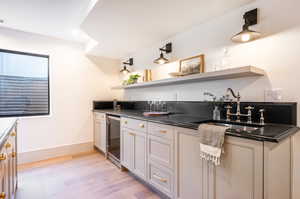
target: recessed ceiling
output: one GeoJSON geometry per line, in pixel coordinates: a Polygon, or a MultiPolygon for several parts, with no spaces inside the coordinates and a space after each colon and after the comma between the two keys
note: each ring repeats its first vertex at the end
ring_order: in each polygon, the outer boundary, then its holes
{"type": "Polygon", "coordinates": [[[140,49],[166,39],[195,25],[225,13],[225,12],[249,3],[255,0],[149,0],[0,0],[0,26],[69,40],[86,42],[90,54],[116,58],[121,58],[140,49]],[[81,31],[82,30],[89,35],[89,37],[81,31]]]}
{"type": "Polygon", "coordinates": [[[78,34],[78,32],[74,31],[80,28],[80,25],[92,7],[98,0],[0,0],[0,18],[5,22],[1,23],[1,27],[2,26],[28,32],[36,33],[44,35],[56,37],[69,40],[73,40],[77,41],[81,39],[78,34]]]}
{"type": "Polygon", "coordinates": [[[93,48],[90,52],[92,54],[116,58],[120,58],[125,56],[140,49],[158,42],[185,30],[197,24],[202,23],[214,17],[219,16],[230,10],[254,1],[252,0],[166,0],[102,0],[97,3],[85,19],[81,26],[82,30],[98,42],[98,45],[93,48]]]}

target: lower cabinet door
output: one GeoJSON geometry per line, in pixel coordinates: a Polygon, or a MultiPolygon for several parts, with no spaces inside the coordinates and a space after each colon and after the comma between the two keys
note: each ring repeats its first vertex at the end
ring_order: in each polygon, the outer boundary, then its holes
{"type": "Polygon", "coordinates": [[[103,152],[106,153],[106,124],[105,120],[94,120],[94,145],[103,152]]]}
{"type": "Polygon", "coordinates": [[[1,151],[0,156],[0,178],[1,190],[0,195],[2,198],[6,198],[9,199],[10,197],[10,185],[9,187],[10,182],[9,169],[9,165],[7,153],[5,146],[1,151]]]}
{"type": "Polygon", "coordinates": [[[9,136],[7,140],[0,151],[0,199],[12,199],[16,198],[17,178],[17,154],[16,135],[16,131],[12,131],[9,136]]]}
{"type": "Polygon", "coordinates": [[[205,161],[203,161],[200,157],[199,140],[194,136],[182,133],[179,131],[177,135],[178,136],[177,161],[178,170],[177,179],[177,198],[184,199],[188,199],[192,198],[199,199],[209,199],[203,196],[207,194],[207,190],[203,189],[205,185],[205,174],[208,174],[208,172],[205,161]]]}
{"type": "Polygon", "coordinates": [[[263,142],[259,142],[254,140],[249,140],[241,138],[227,137],[224,144],[224,154],[222,154],[222,158],[221,165],[217,166],[210,165],[208,182],[211,184],[208,184],[209,192],[207,199],[231,199],[235,198],[248,199],[263,199],[263,142]]]}
{"type": "Polygon", "coordinates": [[[15,196],[17,185],[17,155],[16,136],[10,136],[10,140],[9,138],[11,145],[11,152],[9,156],[10,158],[10,167],[11,183],[10,181],[11,189],[11,195],[14,199],[15,197],[15,196]]]}
{"type": "Polygon", "coordinates": [[[146,149],[147,151],[146,144],[146,135],[143,133],[136,133],[135,131],[134,136],[134,173],[143,179],[146,180],[146,149]]]}
{"type": "Polygon", "coordinates": [[[100,129],[100,144],[99,142],[100,146],[100,150],[102,150],[102,152],[106,153],[106,124],[105,122],[101,122],[100,129]]]}
{"type": "Polygon", "coordinates": [[[6,198],[13,198],[14,194],[14,175],[13,171],[14,163],[12,156],[13,149],[14,145],[14,141],[10,136],[9,138],[4,145],[4,149],[6,150],[6,159],[7,165],[6,163],[7,170],[6,168],[7,175],[8,189],[6,198]]]}
{"type": "Polygon", "coordinates": [[[177,154],[178,152],[177,164],[178,168],[177,185],[177,197],[181,199],[191,198],[204,199],[263,199],[263,142],[232,137],[226,137],[224,145],[224,153],[222,154],[221,165],[216,166],[200,158],[199,138],[194,131],[195,136],[187,133],[193,133],[192,130],[187,130],[179,129],[177,138],[178,142],[177,154]],[[186,130],[186,134],[180,133],[186,130]]]}
{"type": "Polygon", "coordinates": [[[94,122],[94,146],[101,150],[101,122],[96,120],[94,122]]]}
{"type": "Polygon", "coordinates": [[[128,169],[132,171],[133,171],[134,159],[134,133],[128,130],[123,128],[121,131],[121,164],[128,169]]]}
{"type": "Polygon", "coordinates": [[[5,154],[2,150],[0,156],[1,156],[0,165],[0,195],[3,199],[4,196],[7,197],[6,195],[7,193],[7,188],[8,186],[6,180],[7,180],[6,175],[7,172],[6,171],[7,167],[6,162],[7,161],[3,159],[5,156],[5,154]]]}

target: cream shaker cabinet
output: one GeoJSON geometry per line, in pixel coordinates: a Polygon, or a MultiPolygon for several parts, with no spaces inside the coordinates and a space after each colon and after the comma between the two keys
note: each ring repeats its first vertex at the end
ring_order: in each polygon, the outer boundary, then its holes
{"type": "Polygon", "coordinates": [[[175,148],[176,152],[175,158],[176,176],[175,184],[176,198],[185,199],[189,198],[206,199],[231,199],[235,198],[252,199],[274,199],[291,198],[291,145],[291,137],[279,143],[274,143],[264,142],[228,136],[226,136],[224,147],[225,152],[222,157],[221,165],[215,166],[204,160],[201,160],[199,156],[199,138],[196,131],[182,128],[176,128],[175,148]]]}
{"type": "Polygon", "coordinates": [[[207,168],[207,164],[200,158],[199,147],[199,142],[196,136],[187,134],[185,133],[197,133],[193,130],[183,129],[178,128],[176,131],[176,137],[175,141],[177,142],[176,150],[175,163],[176,172],[175,181],[176,198],[185,199],[189,198],[206,199],[204,191],[205,181],[204,175],[208,175],[207,168]]]}
{"type": "Polygon", "coordinates": [[[252,199],[275,199],[290,198],[291,188],[291,138],[286,139],[280,143],[270,143],[235,137],[230,136],[226,136],[222,158],[221,165],[215,166],[200,158],[199,136],[199,132],[195,130],[148,122],[126,118],[121,118],[121,164],[159,190],[167,195],[171,198],[186,199],[231,199],[235,198],[252,199]]]}
{"type": "Polygon", "coordinates": [[[178,128],[176,141],[178,142],[177,149],[177,158],[176,163],[177,171],[176,182],[177,198],[184,199],[188,198],[207,199],[230,199],[234,198],[253,199],[263,199],[263,142],[259,142],[255,141],[231,137],[226,137],[224,148],[225,152],[223,155],[221,165],[215,166],[200,158],[199,139],[197,135],[197,131],[188,129],[178,128]]]}
{"type": "Polygon", "coordinates": [[[16,135],[17,129],[15,124],[13,128],[10,131],[7,137],[7,139],[3,146],[0,150],[0,199],[14,199],[16,195],[17,183],[17,154],[16,139],[16,135]]]}
{"type": "Polygon", "coordinates": [[[146,144],[146,134],[137,132],[135,132],[133,136],[134,136],[134,160],[133,162],[134,170],[133,170],[135,174],[144,179],[146,179],[146,149],[147,151],[146,144]]]}
{"type": "Polygon", "coordinates": [[[121,131],[121,161],[122,165],[131,171],[133,171],[134,159],[134,134],[130,133],[128,129],[122,128],[121,131]]]}
{"type": "Polygon", "coordinates": [[[155,187],[168,196],[172,198],[174,197],[174,137],[174,127],[167,125],[160,124],[148,122],[148,150],[147,154],[148,158],[148,182],[155,187]]]}
{"type": "Polygon", "coordinates": [[[104,153],[106,153],[106,115],[103,113],[94,113],[94,146],[104,153]]]}
{"type": "Polygon", "coordinates": [[[234,198],[253,199],[263,199],[263,142],[232,137],[226,137],[224,147],[225,152],[220,166],[207,165],[209,166],[208,172],[208,190],[209,190],[207,198],[210,199],[230,199],[234,198]]]}
{"type": "Polygon", "coordinates": [[[9,197],[10,190],[9,187],[10,178],[9,175],[9,167],[6,149],[5,147],[1,150],[0,159],[0,194],[0,199],[4,199],[9,197]]]}
{"type": "Polygon", "coordinates": [[[146,160],[147,150],[146,146],[147,146],[146,139],[147,141],[147,135],[144,129],[146,129],[146,123],[141,121],[126,118],[122,118],[121,121],[121,164],[128,169],[141,178],[146,180],[147,176],[146,160]]]}
{"type": "Polygon", "coordinates": [[[135,174],[165,194],[173,198],[173,188],[174,182],[173,178],[174,174],[173,169],[174,152],[173,137],[173,127],[165,125],[157,124],[129,118],[121,118],[121,164],[135,174]]]}

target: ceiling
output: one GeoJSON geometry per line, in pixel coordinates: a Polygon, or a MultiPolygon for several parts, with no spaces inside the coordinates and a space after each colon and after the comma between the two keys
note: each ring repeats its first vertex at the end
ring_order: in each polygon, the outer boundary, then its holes
{"type": "Polygon", "coordinates": [[[255,0],[0,0],[0,6],[0,26],[64,39],[82,42],[86,43],[89,54],[109,57],[114,58],[122,58],[140,49],[166,39],[195,25],[206,21],[214,17],[222,15],[227,11],[242,6],[255,0]]]}
{"type": "Polygon", "coordinates": [[[209,19],[223,14],[227,11],[244,5],[254,0],[102,0],[97,3],[85,19],[81,26],[82,30],[98,42],[98,45],[93,48],[90,53],[103,56],[118,58],[125,56],[140,49],[166,39],[195,25],[204,22],[209,19]]]}
{"type": "Polygon", "coordinates": [[[81,41],[86,39],[80,31],[80,25],[88,14],[90,10],[97,1],[98,0],[0,0],[0,19],[4,20],[4,23],[0,23],[0,26],[11,28],[28,32],[36,33],[49,36],[57,37],[63,39],[78,41],[81,41]]]}

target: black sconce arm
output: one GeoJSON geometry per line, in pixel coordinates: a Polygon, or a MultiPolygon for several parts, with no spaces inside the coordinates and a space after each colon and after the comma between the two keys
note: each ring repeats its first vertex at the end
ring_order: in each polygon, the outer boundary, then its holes
{"type": "Polygon", "coordinates": [[[133,64],[133,58],[131,58],[125,62],[123,62],[124,65],[128,65],[132,66],[133,64]]]}
{"type": "Polygon", "coordinates": [[[258,22],[258,9],[256,9],[258,8],[254,9],[245,13],[243,17],[245,21],[245,24],[243,26],[243,30],[249,29],[248,28],[249,26],[256,25],[258,22]]]}
{"type": "Polygon", "coordinates": [[[172,51],[172,43],[168,43],[163,47],[158,49],[161,51],[163,51],[167,53],[171,53],[172,51]]]}

